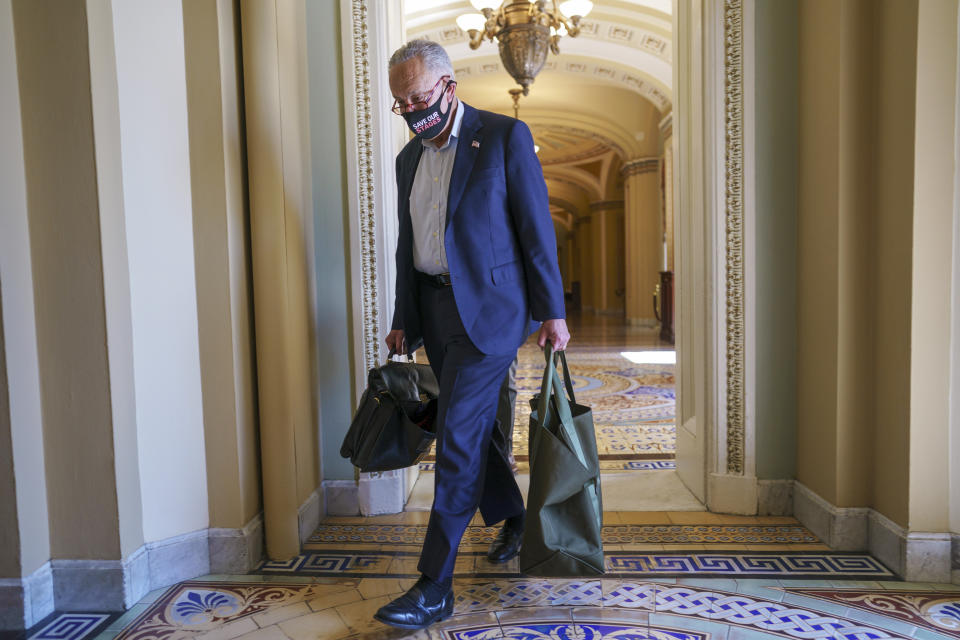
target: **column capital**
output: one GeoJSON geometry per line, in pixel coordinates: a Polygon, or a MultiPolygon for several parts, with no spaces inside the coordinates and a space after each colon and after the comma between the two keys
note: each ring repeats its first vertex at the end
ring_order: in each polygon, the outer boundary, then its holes
{"type": "Polygon", "coordinates": [[[604,201],[599,201],[590,203],[589,208],[592,214],[603,211],[623,209],[625,205],[625,200],[606,200],[604,201]]]}
{"type": "Polygon", "coordinates": [[[647,157],[628,160],[620,170],[620,175],[625,177],[658,171],[660,161],[659,157],[647,157]]]}

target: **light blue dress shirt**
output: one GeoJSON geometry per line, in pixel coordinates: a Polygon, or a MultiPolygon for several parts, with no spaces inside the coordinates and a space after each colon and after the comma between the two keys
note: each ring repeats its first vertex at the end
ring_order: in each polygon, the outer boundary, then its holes
{"type": "Polygon", "coordinates": [[[413,231],[413,249],[414,267],[419,271],[430,274],[440,274],[449,272],[444,243],[444,235],[447,213],[447,201],[450,181],[455,159],[460,127],[464,110],[458,101],[450,134],[443,146],[437,147],[432,141],[423,140],[424,147],[411,189],[410,200],[410,209],[413,231]]]}

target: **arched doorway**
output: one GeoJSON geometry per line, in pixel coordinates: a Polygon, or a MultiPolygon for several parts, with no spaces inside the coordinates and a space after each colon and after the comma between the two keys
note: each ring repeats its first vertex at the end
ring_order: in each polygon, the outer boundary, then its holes
{"type": "MultiPolygon", "coordinates": [[[[676,133],[668,150],[675,159],[673,199],[677,211],[674,242],[678,285],[676,302],[678,359],[676,465],[686,488],[712,510],[754,514],[758,508],[750,418],[749,342],[743,338],[751,309],[744,305],[744,234],[750,231],[749,200],[744,198],[742,118],[753,94],[742,90],[744,13],[739,1],[730,0],[723,6],[674,6],[638,1],[617,3],[606,25],[609,38],[624,38],[623,23],[632,17],[641,23],[656,23],[662,52],[676,50],[675,65],[655,57],[656,38],[640,37],[634,47],[590,38],[564,39],[561,56],[550,60],[565,67],[557,75],[579,74],[586,65],[567,67],[568,55],[588,59],[591,73],[608,66],[615,77],[595,80],[597,90],[623,96],[631,93],[643,104],[671,104],[669,122],[676,133]],[[650,61],[648,71],[627,74],[628,60],[650,61]]],[[[391,3],[369,5],[361,0],[342,0],[346,105],[378,105],[375,111],[390,103],[385,71],[380,64],[397,45],[425,28],[424,17],[446,24],[446,40],[462,36],[452,21],[469,6],[461,2],[430,2],[424,14],[408,21],[406,34],[397,32],[398,8],[391,3]],[[369,89],[363,88],[361,78],[370,78],[369,89]]],[[[362,251],[360,260],[379,259],[375,268],[361,270],[365,278],[380,271],[389,282],[391,266],[382,247],[394,245],[389,235],[393,216],[391,187],[384,176],[391,175],[393,149],[388,145],[371,146],[371,140],[400,142],[403,130],[360,132],[348,144],[348,160],[358,159],[357,179],[376,190],[380,205],[353,201],[359,226],[378,227],[376,255],[362,251]]],[[[613,123],[568,109],[542,114],[532,107],[521,115],[546,136],[577,133],[582,142],[605,138],[620,146],[617,162],[610,158],[603,187],[608,186],[611,166],[641,164],[659,156],[631,157],[640,133],[613,123]]],[[[599,168],[561,166],[546,172],[551,183],[571,182],[581,190],[589,173],[599,185],[605,171],[602,160],[599,168]],[[572,174],[583,180],[566,180],[572,174]]],[[[389,299],[384,310],[357,318],[355,336],[377,335],[369,329],[389,315],[389,299]]],[[[439,37],[457,63],[486,64],[479,53],[458,57],[458,48],[468,50],[466,43],[448,42],[439,37]]],[[[662,139],[662,111],[653,107],[647,111],[662,139]]],[[[363,296],[366,279],[354,284],[354,296],[363,296]]],[[[373,113],[371,122],[389,122],[385,114],[373,113]]],[[[616,298],[617,282],[606,294],[606,303],[616,298]]],[[[566,208],[559,195],[553,201],[555,211],[566,208]]],[[[377,343],[363,344],[367,352],[378,353],[377,343]]],[[[543,74],[534,89],[550,85],[543,74]]],[[[387,483],[400,483],[400,479],[370,478],[387,483]]],[[[510,84],[504,73],[502,95],[510,84]]]]}

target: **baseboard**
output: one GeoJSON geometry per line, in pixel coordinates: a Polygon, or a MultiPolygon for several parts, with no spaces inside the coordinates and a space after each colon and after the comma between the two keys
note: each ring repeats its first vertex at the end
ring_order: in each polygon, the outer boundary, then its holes
{"type": "Polygon", "coordinates": [[[242,529],[222,528],[210,528],[209,533],[209,544],[210,572],[216,574],[243,574],[247,573],[256,567],[264,557],[264,525],[262,512],[253,517],[242,529]]]}
{"type": "Polygon", "coordinates": [[[868,517],[867,550],[875,558],[901,577],[905,574],[905,563],[907,534],[906,530],[878,512],[871,509],[868,517]]]}
{"type": "Polygon", "coordinates": [[[951,534],[947,533],[923,532],[911,532],[907,535],[903,577],[910,582],[947,583],[951,581],[951,534]]]}
{"type": "MultiPolygon", "coordinates": [[[[133,604],[126,601],[127,593],[124,562],[116,560],[55,559],[51,561],[53,577],[55,608],[59,611],[122,611],[133,604]]],[[[135,598],[137,593],[140,589],[132,589],[135,598]]],[[[144,589],[144,594],[150,590],[144,589]]]]}
{"type": "Polygon", "coordinates": [[[843,508],[832,505],[800,482],[794,481],[794,516],[806,527],[834,550],[851,551],[867,551],[902,579],[912,582],[950,582],[952,577],[952,549],[954,536],[948,533],[926,532],[910,532],[872,508],[843,508]]]}
{"type": "Polygon", "coordinates": [[[795,480],[793,493],[794,499],[794,516],[819,538],[833,550],[854,551],[866,551],[868,547],[868,517],[871,510],[867,508],[843,508],[834,506],[800,482],[795,480]]]}
{"type": "Polygon", "coordinates": [[[323,514],[323,506],[324,502],[319,489],[313,491],[304,503],[298,508],[298,516],[299,536],[301,545],[316,531],[323,514]]]}
{"type": "Polygon", "coordinates": [[[758,516],[788,516],[793,515],[793,480],[758,480],[758,516]]]}
{"type": "Polygon", "coordinates": [[[745,476],[710,473],[708,477],[708,507],[711,512],[745,515],[753,515],[757,513],[758,505],[758,483],[756,478],[752,476],[745,476]]]}
{"type": "MultiPolygon", "coordinates": [[[[263,555],[263,516],[259,514],[241,529],[213,528],[200,530],[143,545],[123,560],[53,559],[26,578],[0,580],[0,630],[28,629],[54,611],[124,611],[138,602],[149,592],[185,580],[212,573],[247,573],[259,563],[263,555]]],[[[319,521],[319,498],[314,498],[314,507],[305,509],[309,516],[319,521]]]]}
{"type": "Polygon", "coordinates": [[[343,516],[360,516],[358,484],[351,480],[327,480],[322,483],[325,510],[326,515],[343,516]]]}
{"type": "Polygon", "coordinates": [[[55,611],[52,567],[49,561],[24,579],[0,579],[0,631],[28,629],[55,611]]]}
{"type": "Polygon", "coordinates": [[[960,534],[952,534],[951,539],[951,568],[954,572],[960,570],[960,534]]]}

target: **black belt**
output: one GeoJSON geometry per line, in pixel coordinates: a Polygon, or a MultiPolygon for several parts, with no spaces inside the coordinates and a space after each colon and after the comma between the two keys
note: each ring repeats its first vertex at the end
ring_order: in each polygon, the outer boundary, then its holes
{"type": "Polygon", "coordinates": [[[417,279],[424,283],[429,284],[435,287],[440,288],[452,285],[452,280],[449,273],[437,274],[428,274],[420,271],[416,271],[417,279]]]}

